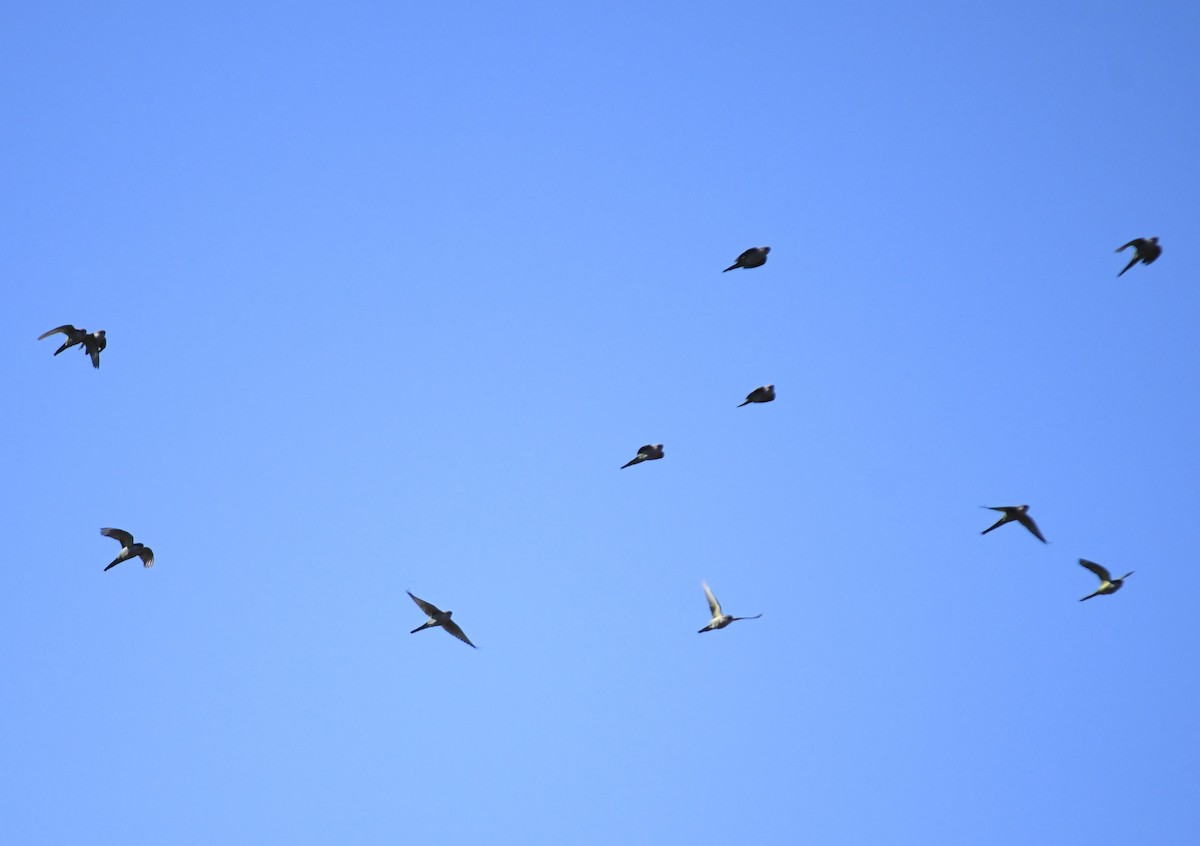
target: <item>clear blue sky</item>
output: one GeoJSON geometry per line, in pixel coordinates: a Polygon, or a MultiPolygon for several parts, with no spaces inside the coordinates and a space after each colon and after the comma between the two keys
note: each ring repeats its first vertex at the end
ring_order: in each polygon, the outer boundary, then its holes
{"type": "Polygon", "coordinates": [[[1197,603],[1198,354],[1200,6],[1184,3],[654,4],[19,4],[0,18],[3,122],[0,207],[8,581],[0,597],[0,841],[16,844],[504,843],[1181,844],[1200,842],[1197,603]],[[64,322],[109,332],[100,372],[38,334],[64,322]],[[117,549],[99,527],[125,527],[156,550],[157,566],[103,569],[117,549]],[[438,631],[407,634],[424,619],[405,590],[453,611],[478,651],[438,631]],[[1030,503],[1049,545],[1013,525],[980,538],[994,516],[978,506],[1030,503]],[[1078,603],[1097,584],[1078,557],[1136,573],[1118,595],[1078,603]],[[1119,278],[1121,243],[1155,234],[1164,256],[1119,278]],[[731,613],[765,615],[707,635],[703,578],[731,613]],[[744,248],[772,245],[765,268],[720,274],[744,248]],[[665,444],[665,460],[618,470],[646,442],[665,444]],[[775,404],[734,408],[754,386],[776,383],[775,404]]]}

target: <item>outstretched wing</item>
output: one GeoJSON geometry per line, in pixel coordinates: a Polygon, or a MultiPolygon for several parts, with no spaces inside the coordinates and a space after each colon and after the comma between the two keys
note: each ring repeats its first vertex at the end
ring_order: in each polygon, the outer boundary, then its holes
{"type": "Polygon", "coordinates": [[[433,605],[415,596],[409,591],[407,591],[408,595],[421,610],[429,616],[433,617],[441,613],[440,609],[433,605]]]}
{"type": "Polygon", "coordinates": [[[1092,572],[1103,581],[1111,581],[1111,576],[1108,570],[1102,566],[1094,562],[1084,559],[1079,559],[1079,564],[1092,572]]]}
{"type": "Polygon", "coordinates": [[[1031,517],[1029,517],[1027,513],[1021,515],[1016,519],[1024,526],[1037,538],[1044,543],[1048,543],[1031,517]]]}
{"type": "Polygon", "coordinates": [[[69,324],[65,324],[56,328],[49,330],[38,337],[38,340],[42,340],[51,335],[60,332],[69,336],[77,331],[73,325],[69,324]]]}
{"type": "Polygon", "coordinates": [[[1141,250],[1145,245],[1147,243],[1145,239],[1141,238],[1135,238],[1115,251],[1120,252],[1133,246],[1136,250],[1141,250]]]}
{"type": "Polygon", "coordinates": [[[101,528],[100,533],[104,536],[109,537],[114,539],[121,543],[123,547],[128,547],[132,545],[134,541],[134,537],[126,531],[114,528],[101,528]]]}
{"type": "Polygon", "coordinates": [[[467,637],[459,626],[453,620],[447,620],[441,625],[444,629],[455,637],[474,648],[477,648],[467,637]]]}
{"type": "Polygon", "coordinates": [[[152,550],[147,547],[142,547],[144,548],[137,553],[142,560],[144,568],[151,568],[154,564],[154,555],[152,550]]]}
{"type": "Polygon", "coordinates": [[[722,616],[722,611],[719,603],[711,591],[706,582],[702,581],[702,586],[706,595],[712,616],[715,618],[722,616]]]}

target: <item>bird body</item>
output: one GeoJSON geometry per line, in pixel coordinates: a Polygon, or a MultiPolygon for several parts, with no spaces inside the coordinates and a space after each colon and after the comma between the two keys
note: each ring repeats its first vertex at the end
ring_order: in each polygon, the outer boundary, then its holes
{"type": "Polygon", "coordinates": [[[748,404],[755,403],[765,403],[774,401],[776,397],[775,387],[772,383],[755,389],[746,397],[745,401],[738,406],[739,408],[748,404]]]}
{"type": "Polygon", "coordinates": [[[112,528],[101,528],[100,533],[105,536],[113,538],[123,545],[119,555],[105,568],[105,572],[120,563],[135,557],[141,558],[144,568],[151,568],[154,563],[154,554],[150,548],[139,542],[135,542],[131,534],[123,530],[112,528]]]}
{"type": "Polygon", "coordinates": [[[743,268],[747,269],[759,267],[765,264],[767,260],[767,255],[772,249],[768,246],[749,248],[739,255],[735,263],[721,271],[726,272],[738,268],[743,268]]]}
{"type": "Polygon", "coordinates": [[[982,531],[981,534],[986,534],[1001,526],[1014,521],[1018,522],[1026,528],[1036,537],[1044,543],[1048,543],[1028,513],[1029,505],[1020,505],[1018,506],[1002,506],[998,507],[982,506],[987,509],[1002,512],[1004,516],[989,528],[982,531]]]}
{"type": "Polygon", "coordinates": [[[458,639],[471,646],[477,648],[467,637],[459,626],[451,619],[453,611],[443,611],[432,604],[417,597],[408,590],[408,595],[421,610],[430,617],[425,623],[411,631],[410,634],[414,634],[427,628],[434,627],[440,627],[458,639]]]}
{"type": "Polygon", "coordinates": [[[1100,580],[1100,587],[1092,593],[1080,599],[1081,603],[1098,595],[1106,595],[1114,593],[1122,587],[1125,579],[1132,575],[1132,571],[1117,579],[1113,579],[1109,571],[1100,565],[1085,559],[1079,559],[1079,564],[1094,573],[1100,580]]]}
{"type": "Polygon", "coordinates": [[[697,632],[702,633],[723,628],[738,620],[755,619],[761,618],[762,614],[744,617],[737,617],[724,614],[719,603],[714,596],[706,582],[702,580],[702,586],[706,595],[712,616],[710,623],[697,632]]]}
{"type": "Polygon", "coordinates": [[[1158,243],[1158,237],[1146,238],[1136,238],[1116,250],[1119,253],[1130,247],[1135,248],[1133,257],[1126,266],[1118,275],[1118,278],[1140,261],[1147,265],[1153,263],[1162,253],[1162,248],[1158,243]]]}
{"type": "Polygon", "coordinates": [[[655,460],[663,458],[664,452],[662,444],[656,444],[652,445],[648,444],[640,447],[635,458],[623,465],[621,469],[650,460],[655,460]]]}

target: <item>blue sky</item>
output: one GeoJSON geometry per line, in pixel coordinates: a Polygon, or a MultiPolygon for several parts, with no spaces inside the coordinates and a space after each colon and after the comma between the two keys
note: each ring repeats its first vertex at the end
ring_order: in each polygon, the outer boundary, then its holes
{"type": "Polygon", "coordinates": [[[1184,844],[1200,836],[1196,647],[1197,311],[1200,10],[1193,4],[774,4],[108,4],[27,4],[2,13],[4,95],[0,341],[9,403],[6,513],[14,558],[1,600],[0,840],[27,844],[374,843],[678,843],[720,839],[837,844],[1184,844]],[[38,334],[64,322],[109,332],[100,372],[38,334]],[[99,527],[124,527],[156,550],[157,566],[103,569],[117,550],[99,527]],[[436,631],[407,634],[424,619],[404,590],[452,610],[478,651],[436,631]],[[1013,525],[980,538],[994,516],[978,506],[1030,503],[1049,545],[1013,525]],[[1118,595],[1078,603],[1096,584],[1078,557],[1136,573],[1118,595]],[[1158,235],[1164,257],[1118,278],[1121,243],[1158,235]],[[765,616],[704,636],[704,578],[730,613],[765,616]],[[744,248],[772,245],[765,268],[720,274],[744,248]],[[661,442],[666,459],[620,471],[641,444],[661,442]],[[752,387],[772,382],[776,403],[735,409],[752,387]]]}

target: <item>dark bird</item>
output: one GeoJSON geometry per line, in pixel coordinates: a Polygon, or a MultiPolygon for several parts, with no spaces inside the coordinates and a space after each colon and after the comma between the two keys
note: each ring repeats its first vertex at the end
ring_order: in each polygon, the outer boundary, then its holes
{"type": "Polygon", "coordinates": [[[1100,579],[1100,587],[1095,591],[1079,601],[1085,601],[1099,595],[1105,595],[1114,593],[1122,587],[1123,583],[1134,572],[1131,571],[1118,579],[1112,579],[1110,572],[1102,566],[1086,559],[1079,559],[1079,564],[1093,573],[1100,579]]]}
{"type": "Polygon", "coordinates": [[[636,457],[621,467],[621,469],[647,461],[660,459],[664,457],[663,444],[657,444],[655,445],[644,445],[638,451],[636,457]]]}
{"type": "Polygon", "coordinates": [[[755,619],[761,618],[762,614],[745,617],[736,617],[723,614],[719,603],[706,583],[702,580],[702,586],[706,595],[712,616],[710,623],[697,632],[699,633],[724,628],[736,620],[755,619]]]}
{"type": "Polygon", "coordinates": [[[99,330],[94,333],[88,333],[86,329],[78,329],[69,323],[41,334],[37,340],[41,340],[55,333],[63,333],[68,338],[53,355],[57,355],[72,346],[81,345],[84,350],[91,357],[94,368],[99,368],[99,353],[106,348],[106,335],[105,330],[99,330]]]}
{"type": "Polygon", "coordinates": [[[1131,247],[1135,250],[1133,257],[1126,266],[1118,275],[1118,278],[1140,261],[1148,265],[1154,262],[1162,253],[1162,248],[1158,243],[1158,237],[1146,238],[1136,238],[1115,251],[1119,253],[1131,247]]]}
{"type": "Polygon", "coordinates": [[[442,611],[435,606],[417,597],[408,590],[408,594],[414,602],[429,618],[425,623],[410,632],[412,634],[431,627],[441,627],[450,634],[472,647],[477,648],[467,637],[458,625],[452,621],[452,611],[442,611]]]}
{"type": "Polygon", "coordinates": [[[774,385],[770,384],[755,389],[747,396],[744,402],[736,407],[741,407],[751,403],[767,403],[775,400],[776,394],[774,385]]]}
{"type": "Polygon", "coordinates": [[[1007,523],[1015,521],[1027,528],[1032,534],[1044,543],[1048,543],[1028,513],[1029,505],[1020,505],[1018,506],[1008,506],[996,507],[982,506],[987,509],[1001,512],[1005,515],[992,526],[980,533],[986,534],[1007,523]]]}
{"type": "Polygon", "coordinates": [[[123,545],[119,555],[105,568],[105,572],[120,563],[135,557],[141,558],[144,568],[151,568],[154,563],[154,555],[152,550],[141,543],[135,543],[132,535],[125,531],[114,528],[101,528],[100,533],[104,536],[113,538],[123,545]]]}
{"type": "Polygon", "coordinates": [[[743,252],[731,266],[726,268],[723,272],[727,272],[740,267],[748,269],[759,267],[765,264],[767,260],[767,255],[770,251],[772,247],[766,246],[750,248],[743,252]]]}

